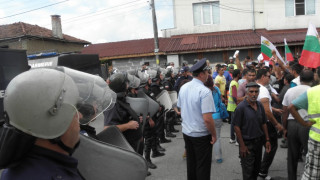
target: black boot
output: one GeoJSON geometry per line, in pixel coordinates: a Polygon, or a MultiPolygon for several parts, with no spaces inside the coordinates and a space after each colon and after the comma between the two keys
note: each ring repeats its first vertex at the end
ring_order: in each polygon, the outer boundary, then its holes
{"type": "Polygon", "coordinates": [[[167,124],[169,125],[169,129],[171,133],[176,133],[180,131],[178,129],[177,131],[174,127],[174,124],[175,120],[172,116],[171,119],[170,117],[167,124]]]}
{"type": "Polygon", "coordinates": [[[174,133],[176,133],[180,131],[176,129],[175,130],[173,123],[170,127],[170,131],[174,133]]]}
{"type": "Polygon", "coordinates": [[[166,151],[165,148],[161,147],[159,143],[157,146],[157,151],[162,152],[166,151]]]}
{"type": "Polygon", "coordinates": [[[152,169],[156,169],[158,167],[156,165],[151,162],[151,160],[146,160],[148,168],[152,169]]]}
{"type": "Polygon", "coordinates": [[[154,152],[153,150],[151,157],[153,158],[160,157],[165,155],[165,153],[160,152],[156,150],[154,152]]]}
{"type": "Polygon", "coordinates": [[[171,133],[171,128],[170,127],[171,121],[168,121],[166,125],[166,137],[172,137],[173,138],[177,136],[171,133]]]}
{"type": "Polygon", "coordinates": [[[167,139],[164,137],[160,139],[160,143],[170,143],[172,141],[169,139],[167,139]]]}
{"type": "Polygon", "coordinates": [[[172,137],[173,138],[177,136],[173,134],[172,133],[167,131],[166,136],[167,137],[172,137]]]}
{"type": "Polygon", "coordinates": [[[160,138],[160,143],[169,143],[172,141],[170,139],[166,139],[165,137],[165,133],[163,133],[165,132],[161,133],[160,138]]]}
{"type": "Polygon", "coordinates": [[[152,169],[156,169],[158,167],[154,164],[153,164],[150,158],[150,151],[145,151],[145,157],[147,164],[148,168],[152,169]]]}

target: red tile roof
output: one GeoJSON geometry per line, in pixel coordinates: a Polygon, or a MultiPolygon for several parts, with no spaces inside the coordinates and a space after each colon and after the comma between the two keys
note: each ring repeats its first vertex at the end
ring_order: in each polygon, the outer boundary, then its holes
{"type": "MultiPolygon", "coordinates": [[[[82,51],[83,54],[99,54],[100,59],[101,58],[112,57],[116,57],[123,56],[121,57],[136,56],[150,54],[154,52],[154,39],[149,38],[151,39],[145,39],[135,40],[116,42],[107,43],[95,44],[90,45],[84,48],[82,51]]],[[[170,40],[170,38],[159,38],[159,50],[160,54],[164,52],[164,49],[167,45],[170,40]]]]}
{"type": "MultiPolygon", "coordinates": [[[[192,34],[173,36],[170,38],[159,38],[160,43],[159,46],[160,47],[159,52],[161,54],[195,52],[229,50],[239,48],[259,48],[261,43],[261,36],[265,37],[273,43],[273,44],[283,46],[283,41],[285,37],[288,44],[303,44],[307,33],[307,29],[277,30],[269,31],[264,29],[260,29],[255,31],[251,30],[229,31],[200,34],[192,34]]],[[[111,59],[129,57],[136,57],[146,55],[153,55],[154,49],[154,43],[153,39],[146,39],[127,41],[98,44],[93,44],[83,49],[81,53],[88,54],[93,54],[91,53],[99,54],[100,59],[111,59]]]]}
{"type": "Polygon", "coordinates": [[[64,34],[63,35],[63,39],[56,38],[52,36],[52,30],[38,26],[39,25],[32,25],[27,23],[21,22],[17,22],[19,23],[15,23],[6,25],[0,25],[0,41],[4,40],[9,39],[24,37],[29,36],[42,38],[49,39],[53,39],[55,40],[69,42],[87,44],[91,44],[90,42],[83,40],[64,34]]]}

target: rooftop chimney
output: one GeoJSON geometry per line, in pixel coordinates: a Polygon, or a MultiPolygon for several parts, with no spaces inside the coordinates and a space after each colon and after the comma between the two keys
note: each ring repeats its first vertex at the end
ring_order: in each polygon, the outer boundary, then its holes
{"type": "Polygon", "coordinates": [[[52,35],[57,38],[63,39],[62,28],[61,24],[61,20],[60,15],[51,15],[52,25],[52,35]]]}

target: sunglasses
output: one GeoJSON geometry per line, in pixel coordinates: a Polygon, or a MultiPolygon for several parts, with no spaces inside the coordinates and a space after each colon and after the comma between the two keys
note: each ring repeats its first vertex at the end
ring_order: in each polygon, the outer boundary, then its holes
{"type": "Polygon", "coordinates": [[[248,92],[252,93],[259,93],[259,91],[258,91],[257,91],[252,90],[248,92]]]}

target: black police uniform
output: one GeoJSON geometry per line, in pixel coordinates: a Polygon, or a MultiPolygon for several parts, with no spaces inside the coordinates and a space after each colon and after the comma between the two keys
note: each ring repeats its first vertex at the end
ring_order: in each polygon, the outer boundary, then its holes
{"type": "Polygon", "coordinates": [[[60,179],[77,180],[82,180],[84,179],[81,175],[77,169],[78,161],[71,156],[66,155],[47,149],[40,147],[35,145],[21,161],[18,165],[8,168],[3,171],[1,176],[1,180],[33,180],[37,179],[46,180],[60,179]]]}
{"type": "Polygon", "coordinates": [[[126,139],[133,148],[134,150],[140,154],[143,152],[139,152],[140,148],[138,149],[141,140],[142,136],[141,124],[138,115],[131,108],[129,103],[127,103],[124,95],[120,93],[117,93],[117,100],[114,107],[108,111],[104,111],[105,121],[105,126],[116,125],[124,124],[127,123],[132,120],[137,121],[139,124],[139,128],[135,130],[133,129],[129,129],[123,132],[122,132],[126,139]]]}
{"type": "MultiPolygon", "coordinates": [[[[157,147],[159,144],[160,139],[162,139],[164,138],[164,134],[163,129],[164,131],[164,126],[163,111],[159,112],[158,112],[152,117],[150,117],[154,120],[155,124],[155,125],[152,129],[149,124],[150,123],[146,123],[145,130],[145,137],[146,141],[145,143],[146,149],[152,149],[153,153],[156,153],[152,155],[155,156],[157,156],[158,152],[157,147]]],[[[142,88],[143,92],[147,95],[154,100],[155,100],[156,94],[149,89],[149,90],[142,88]]],[[[157,90],[155,91],[159,92],[159,90],[157,90]]],[[[155,89],[155,85],[154,88],[155,89]]]]}
{"type": "Polygon", "coordinates": [[[189,76],[181,76],[177,79],[175,83],[174,88],[177,92],[178,94],[179,92],[181,83],[183,80],[187,80],[186,79],[191,81],[193,78],[194,77],[192,77],[188,75],[189,76]]]}
{"type": "Polygon", "coordinates": [[[162,83],[164,90],[171,91],[175,90],[174,89],[173,87],[175,83],[175,80],[173,78],[169,77],[170,78],[165,78],[162,83]]]}

